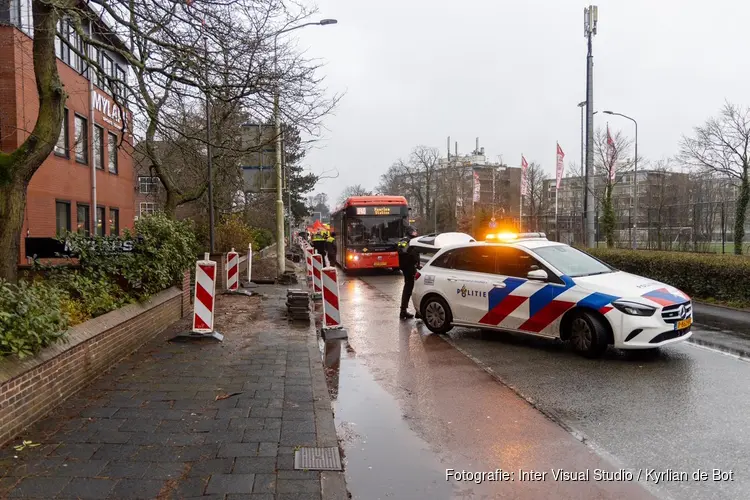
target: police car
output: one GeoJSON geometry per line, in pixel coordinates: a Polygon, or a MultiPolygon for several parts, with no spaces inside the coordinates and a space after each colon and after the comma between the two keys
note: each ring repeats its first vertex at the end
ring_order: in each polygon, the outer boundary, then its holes
{"type": "Polygon", "coordinates": [[[484,242],[471,242],[443,247],[418,271],[412,299],[426,326],[434,333],[446,333],[455,325],[516,332],[570,341],[576,351],[588,357],[600,356],[609,344],[621,349],[655,349],[668,344],[684,341],[691,336],[692,306],[690,298],[678,289],[659,282],[617,270],[586,253],[565,244],[549,241],[542,232],[517,235],[503,234],[484,242]]]}

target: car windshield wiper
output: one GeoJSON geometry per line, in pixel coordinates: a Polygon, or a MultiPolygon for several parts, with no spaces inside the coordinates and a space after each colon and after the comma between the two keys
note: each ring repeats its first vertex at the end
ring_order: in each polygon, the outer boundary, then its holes
{"type": "Polygon", "coordinates": [[[596,275],[607,274],[612,272],[614,271],[609,270],[607,271],[601,271],[597,272],[589,273],[574,275],[571,277],[584,277],[596,275]]]}

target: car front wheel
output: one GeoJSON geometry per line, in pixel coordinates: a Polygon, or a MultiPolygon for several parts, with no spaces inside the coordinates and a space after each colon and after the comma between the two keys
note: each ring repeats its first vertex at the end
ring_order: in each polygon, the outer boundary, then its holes
{"type": "Polygon", "coordinates": [[[445,300],[438,296],[428,296],[423,302],[421,309],[421,319],[430,331],[437,334],[442,334],[446,333],[452,329],[452,313],[448,305],[445,300]]]}
{"type": "Polygon", "coordinates": [[[580,312],[573,317],[570,323],[570,341],[573,348],[577,353],[589,358],[593,358],[600,357],[606,349],[608,344],[607,337],[607,331],[602,319],[588,312],[580,312]]]}

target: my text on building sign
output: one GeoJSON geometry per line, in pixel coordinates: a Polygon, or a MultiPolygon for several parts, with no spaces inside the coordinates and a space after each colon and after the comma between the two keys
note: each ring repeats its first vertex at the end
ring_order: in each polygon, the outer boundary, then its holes
{"type": "Polygon", "coordinates": [[[95,90],[93,91],[92,98],[92,107],[103,115],[103,121],[113,126],[122,127],[122,116],[121,107],[109,98],[95,90]]]}

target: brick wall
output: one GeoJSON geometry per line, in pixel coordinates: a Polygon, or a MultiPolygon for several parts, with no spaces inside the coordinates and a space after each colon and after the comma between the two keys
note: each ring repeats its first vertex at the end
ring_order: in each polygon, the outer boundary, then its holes
{"type": "Polygon", "coordinates": [[[185,270],[183,274],[182,282],[180,286],[181,292],[182,318],[192,313],[192,306],[191,279],[191,275],[189,270],[185,270]]]}
{"type": "Polygon", "coordinates": [[[162,292],[143,304],[133,304],[91,320],[70,329],[65,343],[59,343],[49,346],[33,358],[21,361],[12,357],[0,360],[0,446],[15,437],[24,429],[46,415],[54,408],[105,372],[115,366],[118,361],[132,352],[182,317],[185,293],[176,287],[162,292]]]}

